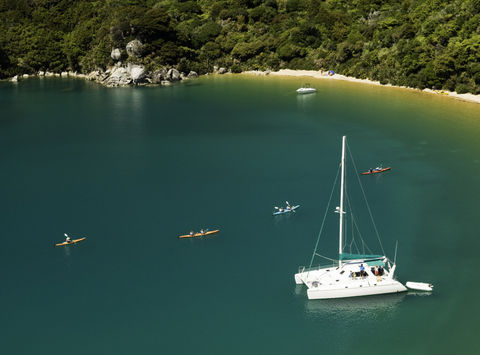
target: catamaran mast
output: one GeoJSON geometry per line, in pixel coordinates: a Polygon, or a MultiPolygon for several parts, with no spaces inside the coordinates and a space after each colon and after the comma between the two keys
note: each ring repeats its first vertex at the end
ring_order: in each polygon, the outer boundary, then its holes
{"type": "Polygon", "coordinates": [[[344,199],[344,188],[345,166],[345,152],[346,136],[343,136],[342,143],[342,147],[341,170],[341,184],[340,195],[339,226],[339,259],[341,264],[341,255],[343,252],[343,217],[344,211],[343,207],[344,199]]]}

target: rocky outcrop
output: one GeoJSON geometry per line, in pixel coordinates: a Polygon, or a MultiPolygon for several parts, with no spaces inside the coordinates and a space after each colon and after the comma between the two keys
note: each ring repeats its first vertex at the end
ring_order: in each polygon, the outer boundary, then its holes
{"type": "Polygon", "coordinates": [[[106,73],[99,70],[97,70],[92,72],[87,75],[87,80],[102,82],[106,80],[108,78],[109,74],[106,73]]]}
{"type": "Polygon", "coordinates": [[[181,80],[181,76],[180,72],[176,69],[172,68],[173,69],[169,69],[167,73],[167,77],[166,79],[170,81],[177,81],[181,80]]]}
{"type": "Polygon", "coordinates": [[[145,78],[146,76],[145,69],[143,66],[137,65],[133,65],[129,64],[127,68],[127,69],[129,72],[134,83],[138,83],[142,82],[145,78]]]}
{"type": "Polygon", "coordinates": [[[143,65],[130,63],[123,66],[121,62],[117,62],[114,66],[106,70],[98,69],[87,74],[83,74],[72,71],[55,72],[45,71],[39,71],[33,75],[25,74],[19,74],[9,79],[14,82],[34,76],[41,77],[83,78],[88,80],[97,82],[108,87],[114,87],[134,85],[146,85],[153,84],[166,86],[182,80],[186,80],[198,77],[197,72],[191,71],[188,74],[179,72],[176,68],[163,68],[151,72],[147,71],[143,65]]]}
{"type": "Polygon", "coordinates": [[[223,74],[227,73],[227,69],[226,69],[222,67],[218,69],[218,74],[223,74]]]}
{"type": "Polygon", "coordinates": [[[127,68],[121,67],[117,67],[112,70],[111,69],[110,76],[102,83],[105,85],[109,87],[125,86],[131,84],[132,82],[132,78],[127,68]]]}
{"type": "Polygon", "coordinates": [[[150,76],[151,82],[154,84],[161,84],[162,82],[162,81],[166,80],[167,76],[167,70],[165,69],[161,69],[163,70],[158,70],[153,72],[150,76]]]}
{"type": "Polygon", "coordinates": [[[130,41],[126,46],[126,51],[129,56],[138,58],[141,57],[142,43],[137,39],[130,41]]]}
{"type": "Polygon", "coordinates": [[[117,61],[121,59],[121,52],[119,48],[113,48],[111,52],[111,58],[115,61],[117,61]]]}

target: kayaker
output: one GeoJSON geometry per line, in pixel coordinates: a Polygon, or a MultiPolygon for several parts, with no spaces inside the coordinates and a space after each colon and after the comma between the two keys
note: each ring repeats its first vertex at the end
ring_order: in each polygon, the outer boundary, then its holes
{"type": "Polygon", "coordinates": [[[191,230],[189,234],[191,236],[195,235],[194,234],[194,231],[191,230]]]}
{"type": "Polygon", "coordinates": [[[66,233],[64,234],[66,238],[65,237],[65,242],[70,243],[71,241],[71,239],[66,233]]]}
{"type": "Polygon", "coordinates": [[[201,229],[200,232],[202,234],[206,233],[205,232],[204,229],[201,229]]]}
{"type": "Polygon", "coordinates": [[[371,169],[370,167],[369,172],[372,173],[373,171],[372,167],[371,169]]]}

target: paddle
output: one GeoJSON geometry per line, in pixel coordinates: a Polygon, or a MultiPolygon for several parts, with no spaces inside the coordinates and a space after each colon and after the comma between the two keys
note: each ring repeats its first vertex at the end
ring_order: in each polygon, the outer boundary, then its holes
{"type": "Polygon", "coordinates": [[[288,201],[286,201],[287,207],[288,205],[288,210],[293,211],[291,212],[297,213],[295,211],[291,206],[288,201]]]}

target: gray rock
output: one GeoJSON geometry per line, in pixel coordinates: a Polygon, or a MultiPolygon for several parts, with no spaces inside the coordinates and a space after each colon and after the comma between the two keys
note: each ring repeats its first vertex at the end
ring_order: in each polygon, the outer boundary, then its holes
{"type": "Polygon", "coordinates": [[[111,58],[116,61],[118,61],[121,57],[121,52],[119,48],[113,48],[111,52],[111,58]]]}
{"type": "Polygon", "coordinates": [[[22,77],[24,78],[28,78],[29,76],[29,74],[23,74],[22,77]]]}
{"type": "Polygon", "coordinates": [[[38,74],[38,76],[44,76],[45,74],[45,72],[43,71],[39,71],[38,74]]]}
{"type": "Polygon", "coordinates": [[[101,78],[101,74],[100,71],[96,70],[98,71],[94,71],[90,72],[87,76],[87,79],[91,81],[97,81],[101,78]]]}
{"type": "Polygon", "coordinates": [[[177,69],[171,68],[173,69],[169,69],[167,73],[167,79],[171,81],[177,81],[181,80],[181,76],[179,71],[177,69]]]}
{"type": "Polygon", "coordinates": [[[157,84],[161,84],[162,81],[166,80],[167,76],[167,71],[164,69],[160,70],[158,70],[153,72],[151,76],[152,83],[157,84]]]}
{"type": "Polygon", "coordinates": [[[109,87],[125,86],[131,84],[132,82],[132,78],[127,68],[121,67],[116,67],[111,70],[111,74],[110,75],[104,82],[105,85],[109,87]]]}
{"type": "Polygon", "coordinates": [[[143,45],[142,44],[138,39],[137,39],[130,41],[126,46],[126,50],[128,55],[131,56],[137,57],[137,58],[141,57],[141,50],[143,45]]]}
{"type": "Polygon", "coordinates": [[[50,77],[54,76],[54,73],[47,71],[46,70],[45,75],[46,77],[50,77]]]}
{"type": "Polygon", "coordinates": [[[16,75],[9,80],[13,82],[18,82],[18,75],[16,75]]]}
{"type": "Polygon", "coordinates": [[[166,80],[162,81],[161,80],[161,85],[166,86],[172,85],[172,83],[170,81],[166,80]]]}
{"type": "Polygon", "coordinates": [[[139,65],[129,64],[127,68],[128,72],[129,72],[132,79],[134,83],[137,83],[143,81],[144,78],[145,80],[146,74],[145,69],[144,67],[139,65]]]}
{"type": "Polygon", "coordinates": [[[188,78],[197,78],[198,76],[198,74],[196,72],[192,71],[190,71],[187,77],[188,78]]]}
{"type": "Polygon", "coordinates": [[[227,73],[227,72],[226,68],[221,67],[221,68],[218,69],[218,74],[223,74],[227,73]]]}
{"type": "Polygon", "coordinates": [[[61,72],[61,77],[67,77],[68,76],[68,72],[61,72]]]}

